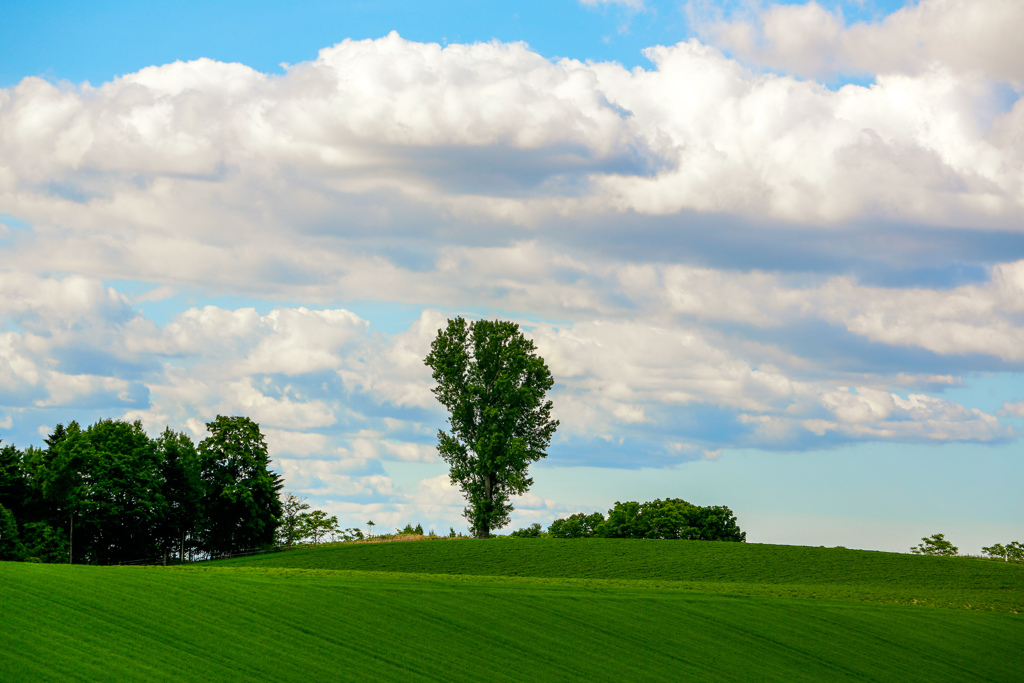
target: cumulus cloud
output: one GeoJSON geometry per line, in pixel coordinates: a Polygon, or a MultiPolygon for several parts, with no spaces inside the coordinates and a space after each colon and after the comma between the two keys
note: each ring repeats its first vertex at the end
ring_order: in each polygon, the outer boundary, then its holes
{"type": "MultiPolygon", "coordinates": [[[[760,74],[698,40],[648,49],[653,68],[629,71],[614,63],[550,62],[521,44],[438,45],[409,42],[394,34],[375,41],[344,41],[277,77],[209,60],[150,67],[96,87],[56,86],[32,77],[0,93],[0,211],[22,218],[32,229],[12,231],[7,246],[23,269],[216,288],[309,301],[386,298],[451,305],[470,298],[450,268],[478,257],[499,260],[499,250],[547,239],[555,224],[585,225],[614,217],[658,217],[690,212],[734,215],[814,226],[877,218],[1017,230],[1024,205],[1024,104],[1000,109],[992,84],[945,67],[912,73],[881,74],[870,88],[852,85],[835,90],[790,77],[760,74]]],[[[576,228],[557,237],[578,250],[590,244],[590,231],[576,228]]],[[[668,241],[685,228],[677,226],[660,237],[668,241]]],[[[524,270],[530,261],[502,264],[524,270]]]]}
{"type": "Polygon", "coordinates": [[[699,11],[691,11],[706,35],[744,61],[804,76],[819,77],[838,72],[893,73],[919,73],[941,67],[1018,83],[1024,81],[1024,58],[1018,48],[1017,28],[1024,23],[1024,7],[1014,0],[989,0],[983,3],[964,0],[923,0],[909,5],[877,21],[847,24],[840,9],[829,10],[816,2],[801,4],[768,4],[723,20],[706,17],[699,11]]]}

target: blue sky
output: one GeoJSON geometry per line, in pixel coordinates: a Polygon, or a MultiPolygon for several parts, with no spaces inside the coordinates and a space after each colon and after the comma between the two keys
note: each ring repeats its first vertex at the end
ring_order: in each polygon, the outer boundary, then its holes
{"type": "Polygon", "coordinates": [[[38,3],[0,8],[0,438],[21,445],[38,442],[57,421],[138,418],[154,433],[168,425],[202,438],[203,423],[219,413],[248,414],[261,423],[288,486],[343,519],[463,527],[460,498],[432,447],[443,418],[421,360],[437,327],[452,315],[513,318],[533,337],[557,378],[553,397],[562,428],[513,518],[513,527],[627,500],[670,496],[733,507],[753,541],[905,550],[925,534],[944,532],[967,551],[1024,537],[1019,433],[1024,427],[1024,103],[1024,67],[1014,31],[1024,10],[1010,0],[834,3],[514,2],[510,3],[38,3]]]}

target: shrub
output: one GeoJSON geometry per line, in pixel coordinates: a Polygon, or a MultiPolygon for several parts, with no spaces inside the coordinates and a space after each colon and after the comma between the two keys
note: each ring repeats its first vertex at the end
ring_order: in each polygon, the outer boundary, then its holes
{"type": "Polygon", "coordinates": [[[522,538],[537,538],[542,536],[541,525],[538,523],[533,523],[528,527],[522,528],[518,530],[511,532],[511,537],[522,538]]]}

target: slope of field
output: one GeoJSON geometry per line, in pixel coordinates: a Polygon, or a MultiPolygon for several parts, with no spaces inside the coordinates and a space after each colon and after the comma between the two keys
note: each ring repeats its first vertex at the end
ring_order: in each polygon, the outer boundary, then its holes
{"type": "Polygon", "coordinates": [[[623,539],[512,539],[488,540],[462,539],[400,543],[338,545],[221,561],[217,566],[236,566],[352,570],[436,574],[647,581],[668,588],[667,581],[694,591],[931,605],[949,607],[1024,612],[1024,566],[971,558],[922,556],[846,549],[735,543],[643,541],[623,539]]]}
{"type": "Polygon", "coordinates": [[[649,587],[597,586],[476,578],[294,569],[90,567],[0,563],[0,681],[77,680],[445,681],[802,680],[1016,680],[1021,674],[1024,616],[931,608],[700,594],[649,587]]]}

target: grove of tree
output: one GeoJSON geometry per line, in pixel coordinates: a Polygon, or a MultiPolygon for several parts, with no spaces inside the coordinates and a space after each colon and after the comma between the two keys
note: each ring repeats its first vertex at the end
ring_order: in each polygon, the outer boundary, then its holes
{"type": "Polygon", "coordinates": [[[738,526],[735,516],[727,506],[696,506],[681,499],[658,499],[650,502],[616,502],[606,517],[598,512],[591,514],[577,513],[566,518],[555,520],[549,527],[548,535],[555,538],[583,538],[588,537],[727,541],[745,542],[747,536],[738,526]]]}
{"type": "Polygon", "coordinates": [[[104,419],[84,429],[76,422],[57,426],[45,441],[46,448],[28,447],[24,452],[9,444],[0,449],[0,559],[106,564],[157,558],[222,555],[271,545],[281,516],[281,476],[270,470],[265,441],[258,425],[248,418],[219,416],[206,425],[211,435],[196,446],[187,434],[167,429],[156,438],[149,438],[139,422],[104,419]]]}

